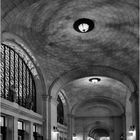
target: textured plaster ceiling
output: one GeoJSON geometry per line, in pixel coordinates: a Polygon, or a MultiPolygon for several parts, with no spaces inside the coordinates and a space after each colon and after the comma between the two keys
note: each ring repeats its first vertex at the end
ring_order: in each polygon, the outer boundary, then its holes
{"type": "Polygon", "coordinates": [[[2,23],[1,21],[2,26],[1,30],[3,31],[5,27],[6,28],[7,27],[10,22],[11,24],[11,21],[15,19],[17,14],[21,12],[21,11],[35,2],[39,0],[2,0],[1,3],[1,15],[2,23]]]}
{"type": "Polygon", "coordinates": [[[102,99],[97,99],[95,100],[89,100],[86,102],[84,102],[82,106],[78,106],[80,107],[76,109],[75,114],[76,117],[91,117],[89,116],[96,117],[103,117],[118,116],[122,115],[123,113],[120,109],[119,107],[114,104],[109,102],[108,100],[102,99]]]}
{"type": "Polygon", "coordinates": [[[48,80],[53,80],[61,74],[74,68],[82,67],[86,67],[88,65],[104,65],[113,67],[128,73],[130,75],[132,75],[135,80],[138,81],[138,18],[138,9],[134,1],[134,5],[126,2],[105,0],[100,1],[92,0],[87,1],[85,0],[67,1],[59,0],[55,0],[50,2],[44,1],[36,3],[31,6],[20,13],[18,13],[17,19],[13,21],[15,25],[10,24],[10,31],[15,33],[19,35],[25,39],[30,45],[31,49],[37,57],[41,64],[40,64],[46,73],[48,80]],[[84,17],[89,18],[95,20],[95,29],[88,33],[83,34],[76,32],[73,28],[73,23],[78,19],[84,17]]]}
{"type": "MultiPolygon", "coordinates": [[[[23,10],[16,12],[8,26],[8,22],[6,28],[3,27],[5,31],[8,31],[14,33],[24,39],[28,44],[31,50],[35,56],[40,65],[41,69],[43,70],[46,77],[46,83],[50,86],[52,82],[62,74],[71,70],[75,68],[87,67],[89,65],[96,65],[109,66],[117,69],[126,73],[131,76],[135,81],[138,85],[138,15],[138,1],[124,0],[72,0],[68,1],[64,0],[43,1],[43,0],[38,2],[31,5],[30,7],[26,6],[27,8],[23,10]],[[73,29],[73,24],[77,19],[86,17],[91,19],[95,21],[95,28],[91,32],[82,34],[77,32],[73,29]]],[[[76,80],[65,87],[65,91],[67,92],[70,102],[73,104],[79,100],[83,100],[100,94],[103,96],[119,99],[122,104],[126,97],[126,88],[120,83],[115,81],[111,81],[107,80],[107,81],[101,84],[97,85],[93,87],[89,84],[83,85],[85,83],[77,82],[82,84],[77,86],[76,80]]],[[[8,2],[2,1],[3,4],[8,2]]],[[[2,21],[6,20],[4,17],[2,21]]]]}
{"type": "Polygon", "coordinates": [[[76,110],[76,114],[83,116],[91,114],[93,116],[102,116],[106,115],[107,116],[114,115],[119,115],[123,113],[119,111],[120,108],[114,105],[116,103],[110,103],[109,99],[117,101],[124,107],[125,107],[127,97],[130,96],[130,93],[127,87],[122,83],[118,81],[111,78],[103,77],[97,77],[101,79],[102,80],[95,84],[88,81],[92,77],[87,77],[85,78],[80,78],[82,79],[75,80],[66,85],[63,89],[64,90],[67,97],[71,106],[71,108],[75,107],[77,104],[78,103],[79,105],[76,110]],[[100,99],[100,97],[103,97],[103,99],[100,99]],[[94,100],[91,99],[96,99],[94,100]]]}

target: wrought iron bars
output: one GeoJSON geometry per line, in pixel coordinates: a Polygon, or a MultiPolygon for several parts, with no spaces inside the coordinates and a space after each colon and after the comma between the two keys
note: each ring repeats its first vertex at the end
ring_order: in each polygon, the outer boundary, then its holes
{"type": "Polygon", "coordinates": [[[0,77],[1,75],[1,90],[0,95],[1,97],[13,102],[15,102],[24,107],[31,110],[36,111],[36,89],[34,79],[32,74],[29,68],[25,62],[17,52],[12,48],[4,44],[1,44],[0,52],[1,56],[1,72],[0,77]]]}

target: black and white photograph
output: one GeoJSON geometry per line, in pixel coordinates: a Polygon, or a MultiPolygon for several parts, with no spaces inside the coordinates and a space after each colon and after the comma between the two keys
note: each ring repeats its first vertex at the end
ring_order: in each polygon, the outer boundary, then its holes
{"type": "Polygon", "coordinates": [[[140,77],[139,73],[140,69],[139,32],[139,0],[1,0],[1,36],[0,59],[0,140],[140,140],[140,86],[139,81],[140,77]]]}

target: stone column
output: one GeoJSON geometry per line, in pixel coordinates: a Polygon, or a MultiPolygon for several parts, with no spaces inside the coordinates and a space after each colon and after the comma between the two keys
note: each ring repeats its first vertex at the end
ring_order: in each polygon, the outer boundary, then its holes
{"type": "Polygon", "coordinates": [[[123,140],[126,140],[126,117],[125,112],[122,116],[123,124],[123,140]]]}
{"type": "Polygon", "coordinates": [[[73,133],[75,133],[74,130],[74,116],[72,114],[68,114],[68,140],[73,140],[73,133]]]}
{"type": "Polygon", "coordinates": [[[29,140],[33,140],[33,122],[29,122],[29,140]]]}
{"type": "Polygon", "coordinates": [[[52,131],[50,133],[51,135],[51,140],[57,140],[57,139],[59,136],[59,134],[55,133],[54,132],[53,128],[54,126],[57,127],[57,103],[58,105],[57,99],[51,97],[50,103],[50,107],[51,111],[50,110],[51,114],[50,112],[51,116],[51,121],[50,119],[51,124],[51,128],[48,128],[52,131]]]}
{"type": "Polygon", "coordinates": [[[114,132],[114,130],[112,128],[110,131],[110,140],[113,140],[114,132]]]}
{"type": "MultiPolygon", "coordinates": [[[[86,140],[86,129],[85,129],[85,126],[83,127],[83,140],[86,140]]],[[[85,125],[85,124],[84,124],[85,125]]]]}
{"type": "Polygon", "coordinates": [[[132,105],[132,123],[134,124],[131,124],[135,126],[136,134],[136,140],[139,140],[139,97],[137,92],[133,93],[132,92],[130,99],[129,99],[132,105]]]}
{"type": "Polygon", "coordinates": [[[44,140],[51,140],[51,116],[50,113],[51,115],[50,106],[50,101],[51,97],[48,95],[44,95],[42,96],[43,102],[43,134],[44,140]]]}
{"type": "Polygon", "coordinates": [[[18,118],[16,117],[14,117],[14,140],[18,140],[18,118]]]}
{"type": "Polygon", "coordinates": [[[11,140],[14,140],[14,132],[13,128],[14,124],[14,117],[8,116],[6,116],[7,120],[7,129],[6,136],[7,138],[11,138],[11,140]]]}
{"type": "Polygon", "coordinates": [[[71,140],[71,132],[72,134],[71,129],[71,124],[70,126],[71,122],[71,115],[69,114],[67,114],[68,120],[68,125],[67,123],[68,127],[68,131],[67,136],[68,134],[68,140],[71,140]]]}

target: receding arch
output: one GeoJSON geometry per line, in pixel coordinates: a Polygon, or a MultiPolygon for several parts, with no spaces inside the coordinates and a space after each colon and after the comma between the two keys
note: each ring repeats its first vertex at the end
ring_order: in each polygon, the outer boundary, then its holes
{"type": "Polygon", "coordinates": [[[107,107],[108,105],[108,108],[112,108],[110,107],[114,106],[119,109],[117,110],[121,110],[119,112],[120,115],[125,113],[125,110],[122,104],[118,101],[114,99],[101,96],[96,96],[92,99],[86,100],[83,102],[79,102],[77,105],[73,106],[72,111],[71,110],[72,114],[75,114],[76,110],[82,106],[83,104],[85,107],[86,103],[88,103],[92,102],[93,105],[95,101],[95,103],[96,105],[99,101],[100,103],[101,105],[101,101],[103,103],[104,101],[104,104],[108,104],[107,103],[109,104],[105,106],[107,107]]]}
{"type": "Polygon", "coordinates": [[[108,131],[109,130],[107,130],[103,128],[97,128],[95,129],[91,129],[89,132],[88,136],[93,137],[91,138],[96,138],[96,134],[97,135],[101,137],[105,136],[103,137],[109,137],[110,135],[108,131]]]}
{"type": "Polygon", "coordinates": [[[106,130],[109,134],[113,131],[113,126],[104,122],[100,121],[96,121],[90,124],[87,124],[85,127],[85,128],[87,131],[87,136],[89,136],[89,132],[90,133],[95,130],[98,129],[102,129],[106,130]]]}
{"type": "Polygon", "coordinates": [[[54,97],[55,97],[57,92],[61,89],[67,84],[72,81],[77,79],[86,77],[91,76],[104,76],[109,77],[113,79],[115,79],[121,82],[128,87],[128,88],[133,94],[136,90],[136,85],[132,78],[121,71],[107,66],[96,66],[92,65],[94,66],[85,66],[84,68],[76,69],[73,70],[68,72],[69,73],[65,73],[60,76],[60,78],[58,78],[54,81],[49,89],[49,94],[54,97]]]}

